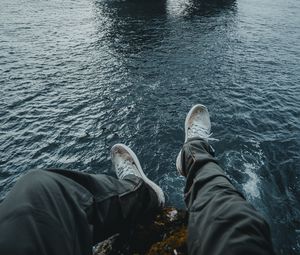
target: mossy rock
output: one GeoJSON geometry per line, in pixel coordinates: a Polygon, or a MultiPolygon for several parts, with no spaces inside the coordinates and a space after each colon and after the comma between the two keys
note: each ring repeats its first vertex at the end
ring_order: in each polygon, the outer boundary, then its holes
{"type": "Polygon", "coordinates": [[[106,240],[98,245],[95,250],[95,255],[148,255],[182,255],[187,254],[186,242],[187,236],[187,229],[186,210],[179,210],[169,207],[162,210],[155,218],[152,222],[146,225],[139,225],[133,230],[129,238],[121,235],[116,235],[106,240]]]}

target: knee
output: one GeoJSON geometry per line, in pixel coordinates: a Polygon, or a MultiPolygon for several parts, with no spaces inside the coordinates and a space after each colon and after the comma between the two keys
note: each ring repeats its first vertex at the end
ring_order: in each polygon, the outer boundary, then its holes
{"type": "Polygon", "coordinates": [[[23,214],[32,212],[32,209],[39,208],[43,207],[48,197],[52,196],[55,192],[57,186],[53,180],[53,177],[48,174],[47,171],[40,170],[36,171],[31,171],[19,179],[12,189],[7,195],[4,200],[1,204],[3,209],[0,213],[0,219],[4,217],[11,217],[11,215],[23,214]]]}
{"type": "Polygon", "coordinates": [[[33,184],[43,183],[46,182],[47,179],[49,179],[49,175],[47,171],[45,170],[31,170],[20,179],[20,181],[25,181],[30,183],[33,184]]]}
{"type": "Polygon", "coordinates": [[[25,175],[16,183],[14,189],[12,189],[20,195],[22,194],[26,195],[25,194],[32,196],[43,193],[52,186],[54,185],[53,178],[47,171],[43,170],[32,170],[25,175]]]}

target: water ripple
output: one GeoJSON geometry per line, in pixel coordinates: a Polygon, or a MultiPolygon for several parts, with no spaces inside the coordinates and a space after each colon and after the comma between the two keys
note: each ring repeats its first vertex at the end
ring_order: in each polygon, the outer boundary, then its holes
{"type": "Polygon", "coordinates": [[[299,152],[300,142],[299,34],[300,29],[299,2],[295,0],[281,1],[231,1],[220,6],[211,1],[209,7],[192,0],[122,1],[91,0],[37,2],[29,0],[1,0],[0,8],[0,200],[4,197],[18,178],[33,168],[56,167],[68,168],[91,173],[112,173],[109,152],[112,145],[119,142],[126,143],[137,153],[148,176],[160,184],[166,193],[168,203],[183,207],[183,195],[184,179],[178,176],[175,169],[175,159],[184,138],[183,124],[186,113],[192,105],[199,102],[207,105],[211,113],[214,136],[221,140],[213,144],[221,164],[233,183],[270,223],[277,254],[299,254],[300,204],[298,198],[300,194],[299,152]]]}

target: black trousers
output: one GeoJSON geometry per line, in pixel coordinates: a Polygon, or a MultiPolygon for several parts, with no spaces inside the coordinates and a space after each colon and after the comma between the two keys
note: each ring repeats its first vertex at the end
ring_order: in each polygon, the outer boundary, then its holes
{"type": "MultiPolygon", "coordinates": [[[[48,170],[36,170],[30,172],[19,180],[0,205],[0,255],[83,255],[92,253],[92,245],[116,233],[126,231],[133,225],[151,218],[158,210],[157,198],[152,189],[139,178],[132,175],[123,181],[104,175],[93,175],[65,170],[52,169],[48,170]]],[[[189,212],[188,237],[188,248],[190,254],[243,254],[273,254],[269,228],[267,224],[258,214],[233,187],[213,157],[210,147],[204,140],[195,139],[189,141],[184,145],[182,154],[183,168],[187,176],[185,195],[186,202],[189,212]]]]}

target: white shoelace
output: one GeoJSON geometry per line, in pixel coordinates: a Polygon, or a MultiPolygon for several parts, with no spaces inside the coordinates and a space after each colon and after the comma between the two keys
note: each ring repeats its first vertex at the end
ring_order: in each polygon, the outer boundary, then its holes
{"type": "Polygon", "coordinates": [[[188,138],[199,137],[208,141],[217,141],[219,140],[211,137],[213,133],[209,133],[207,129],[203,128],[200,123],[195,122],[195,123],[188,128],[187,132],[187,136],[188,138]]]}
{"type": "Polygon", "coordinates": [[[130,175],[135,175],[137,176],[136,172],[134,171],[133,167],[136,167],[134,162],[129,160],[123,160],[122,162],[116,165],[116,171],[119,178],[122,179],[126,176],[132,174],[130,175]]]}

